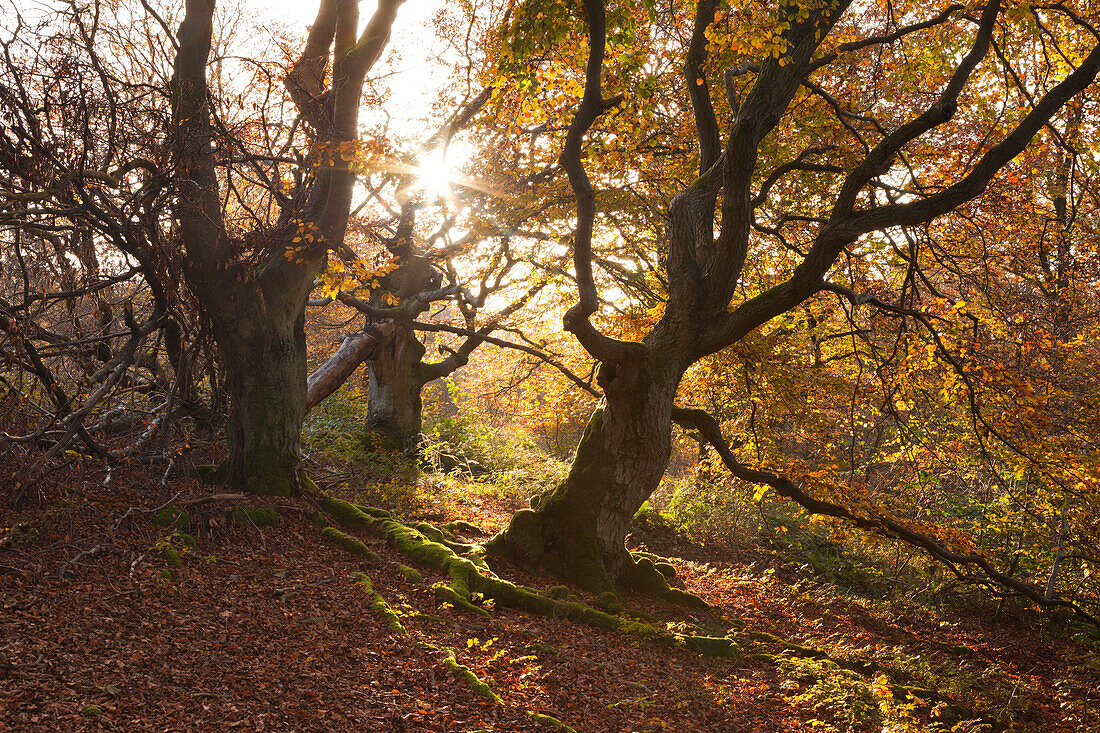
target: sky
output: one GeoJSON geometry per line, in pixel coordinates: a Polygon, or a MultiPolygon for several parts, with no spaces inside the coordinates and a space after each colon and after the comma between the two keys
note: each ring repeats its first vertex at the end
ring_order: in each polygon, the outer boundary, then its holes
{"type": "MultiPolygon", "coordinates": [[[[446,74],[441,72],[440,58],[448,56],[446,46],[436,37],[432,18],[449,4],[444,0],[406,0],[399,9],[387,49],[376,70],[386,69],[390,75],[382,83],[389,88],[390,98],[385,106],[393,125],[400,129],[429,117],[432,101],[437,99],[442,84],[446,82],[446,74]]],[[[223,12],[237,6],[247,13],[255,13],[261,20],[268,19],[303,37],[316,16],[320,0],[219,0],[218,7],[223,12]]],[[[32,20],[48,18],[64,6],[56,0],[0,0],[0,28],[11,28],[15,11],[32,20]]],[[[375,0],[364,0],[359,5],[361,27],[365,26],[376,8],[375,0]]],[[[183,0],[152,0],[151,5],[159,9],[182,6],[183,0]]],[[[123,14],[130,4],[135,15],[144,13],[139,0],[121,0],[123,14]]],[[[161,11],[169,19],[174,13],[161,11]]]]}

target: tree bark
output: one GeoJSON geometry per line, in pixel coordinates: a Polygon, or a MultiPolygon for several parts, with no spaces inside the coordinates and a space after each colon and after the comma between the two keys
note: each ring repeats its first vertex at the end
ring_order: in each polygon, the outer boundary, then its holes
{"type": "MultiPolygon", "coordinates": [[[[186,0],[171,85],[172,123],[168,140],[173,151],[174,187],[173,212],[178,223],[178,236],[186,251],[184,270],[187,282],[210,319],[229,388],[233,410],[228,431],[230,450],[227,478],[231,484],[262,494],[288,494],[298,489],[299,435],[307,404],[306,353],[304,311],[314,277],[323,267],[328,250],[344,241],[356,173],[350,161],[337,155],[311,169],[292,206],[284,202],[275,231],[258,261],[240,260],[219,193],[222,182],[206,74],[212,45],[215,0],[186,0]],[[288,246],[302,240],[297,231],[308,224],[315,235],[290,258],[288,246]]],[[[322,0],[303,53],[285,82],[309,129],[308,135],[317,151],[354,143],[358,133],[358,115],[364,76],[381,54],[401,0],[382,0],[359,37],[358,5],[352,0],[322,0]]]]}
{"type": "Polygon", "coordinates": [[[414,451],[418,448],[422,424],[422,392],[425,382],[422,375],[422,359],[426,349],[412,331],[400,326],[394,339],[369,364],[368,428],[379,438],[385,448],[403,451],[414,451]]]}
{"type": "Polygon", "coordinates": [[[580,441],[569,474],[558,486],[531,499],[531,509],[517,512],[506,529],[489,543],[490,550],[521,565],[542,566],[596,593],[618,585],[645,588],[653,581],[635,564],[624,544],[635,513],[658,486],[668,463],[671,446],[671,411],[682,371],[672,365],[651,359],[629,365],[603,366],[598,377],[606,396],[593,414],[580,441]]]}
{"type": "Polygon", "coordinates": [[[306,411],[310,409],[337,390],[364,361],[375,359],[394,334],[394,324],[390,322],[377,327],[370,327],[366,333],[345,336],[337,352],[308,377],[307,385],[306,411]]]}
{"type": "Polygon", "coordinates": [[[234,487],[264,495],[290,495],[298,490],[297,466],[300,460],[300,427],[306,412],[306,343],[302,319],[301,315],[291,320],[269,322],[261,329],[245,336],[221,333],[219,349],[227,374],[227,386],[234,406],[228,433],[230,452],[228,467],[228,483],[234,487]]]}

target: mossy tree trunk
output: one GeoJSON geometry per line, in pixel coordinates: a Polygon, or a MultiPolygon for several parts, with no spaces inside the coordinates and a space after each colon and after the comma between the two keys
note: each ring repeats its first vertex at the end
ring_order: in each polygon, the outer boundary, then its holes
{"type": "Polygon", "coordinates": [[[668,463],[671,444],[671,410],[681,374],[677,368],[654,361],[613,369],[602,367],[600,377],[606,397],[593,414],[580,441],[569,474],[558,486],[531,499],[532,509],[517,512],[507,529],[489,543],[491,550],[523,565],[542,566],[597,593],[616,585],[633,586],[647,581],[634,575],[634,563],[624,545],[634,514],[658,486],[668,463]]]}
{"type": "MultiPolygon", "coordinates": [[[[343,244],[356,175],[350,161],[341,156],[315,156],[320,151],[353,148],[358,134],[358,114],[365,75],[381,55],[402,0],[379,0],[373,16],[360,33],[357,3],[346,0],[322,0],[301,55],[285,79],[286,88],[297,107],[311,150],[301,151],[309,171],[285,172],[301,182],[287,195],[270,190],[271,205],[278,207],[277,222],[257,218],[250,236],[242,236],[238,210],[230,227],[219,188],[240,172],[227,166],[223,150],[238,144],[217,139],[225,133],[212,124],[212,91],[206,77],[212,44],[215,0],[186,0],[169,93],[172,115],[167,142],[172,151],[174,235],[185,251],[184,271],[188,284],[210,320],[231,396],[229,481],[235,485],[262,493],[288,494],[297,488],[300,428],[306,409],[306,354],[303,311],[316,274],[324,267],[328,251],[343,244]]],[[[284,172],[271,176],[279,186],[284,172]]]]}
{"type": "Polygon", "coordinates": [[[218,339],[219,353],[226,367],[227,383],[232,405],[228,434],[230,451],[228,479],[232,485],[260,494],[288,495],[297,491],[297,466],[300,460],[300,429],[306,410],[306,345],[303,316],[300,312],[269,319],[263,326],[247,333],[220,334],[218,339]]]}

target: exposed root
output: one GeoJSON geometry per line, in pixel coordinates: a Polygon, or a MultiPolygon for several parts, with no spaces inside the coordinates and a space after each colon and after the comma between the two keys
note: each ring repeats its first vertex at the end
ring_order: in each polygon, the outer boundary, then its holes
{"type": "Polygon", "coordinates": [[[468,667],[457,661],[454,650],[448,647],[443,647],[444,656],[443,665],[452,675],[467,682],[475,692],[487,699],[499,704],[503,704],[503,700],[482,680],[468,667]]]}
{"type": "Polygon", "coordinates": [[[392,609],[381,595],[374,591],[371,581],[367,575],[357,571],[353,576],[356,580],[359,588],[371,597],[371,606],[374,611],[387,622],[391,629],[399,634],[404,635],[406,630],[399,617],[392,609]]]}
{"type": "Polygon", "coordinates": [[[463,520],[456,520],[438,526],[441,529],[447,531],[453,534],[462,534],[470,536],[484,536],[486,533],[478,527],[470,523],[463,520]]]}
{"type": "Polygon", "coordinates": [[[408,582],[413,583],[419,583],[423,581],[423,578],[420,572],[416,569],[406,565],[398,564],[397,569],[408,582]]]}
{"type": "MultiPolygon", "coordinates": [[[[749,649],[761,643],[771,644],[781,647],[780,653],[754,652],[750,654],[751,658],[776,664],[781,663],[782,659],[794,657],[821,660],[858,674],[869,677],[879,674],[892,678],[906,675],[895,669],[872,662],[835,657],[825,650],[796,643],[767,632],[748,630],[740,630],[730,635],[740,640],[749,649]]],[[[952,698],[935,691],[923,687],[890,683],[889,688],[895,697],[916,699],[928,705],[942,705],[945,713],[953,715],[960,720],[972,716],[972,712],[952,698]]],[[[994,718],[984,717],[981,722],[988,723],[998,730],[1000,725],[994,718]]]]}
{"type": "Polygon", "coordinates": [[[345,550],[373,561],[378,560],[379,556],[361,541],[333,527],[325,527],[320,533],[322,537],[336,544],[345,550]]]}
{"type": "Polygon", "coordinates": [[[648,553],[631,553],[632,565],[626,568],[624,579],[626,585],[635,590],[657,596],[670,603],[695,608],[705,609],[710,607],[702,598],[677,588],[673,588],[668,585],[667,577],[675,577],[675,568],[665,560],[648,553]],[[657,558],[656,562],[650,558],[657,558]]]}
{"type": "MultiPolygon", "coordinates": [[[[779,663],[786,656],[822,659],[863,675],[885,674],[896,678],[899,673],[872,662],[836,658],[823,650],[794,643],[768,633],[746,629],[741,621],[720,617],[730,630],[727,636],[690,635],[668,631],[657,618],[648,623],[636,619],[653,618],[624,609],[615,592],[604,593],[596,601],[597,608],[576,601],[566,586],[556,586],[542,594],[499,578],[485,565],[482,547],[451,542],[444,533],[435,534],[431,525],[412,527],[397,522],[386,512],[361,507],[327,497],[321,506],[344,525],[384,537],[389,544],[421,564],[449,574],[451,583],[435,583],[436,594],[457,608],[488,617],[489,612],[479,604],[491,599],[497,604],[540,615],[564,618],[607,630],[630,633],[661,644],[683,648],[707,657],[739,658],[743,646],[753,658],[779,663]],[[463,550],[465,556],[452,548],[454,544],[463,550]],[[779,654],[769,650],[779,646],[779,654]],[[427,535],[443,538],[442,542],[427,535]]],[[[687,605],[707,605],[696,596],[668,586],[665,579],[676,574],[661,566],[671,563],[648,553],[634,553],[631,581],[668,600],[679,599],[687,605]]],[[[962,717],[970,712],[947,696],[920,687],[892,684],[888,686],[897,697],[946,706],[949,711],[962,717]]],[[[426,645],[445,654],[444,666],[454,675],[468,681],[477,693],[497,703],[504,703],[489,686],[455,658],[453,649],[426,645]]],[[[329,526],[322,534],[346,548],[361,555],[360,547],[371,553],[362,542],[329,526]]],[[[373,607],[403,633],[399,618],[371,588],[365,576],[358,576],[375,598],[373,607]]],[[[529,718],[568,731],[574,730],[551,716],[527,710],[529,718]]],[[[397,566],[409,582],[418,582],[419,572],[407,566],[397,566]]]]}
{"type": "MultiPolygon", "coordinates": [[[[503,606],[550,617],[565,618],[605,630],[635,633],[658,642],[688,649],[707,656],[736,657],[740,653],[738,645],[729,638],[686,635],[667,631],[592,607],[574,600],[565,600],[540,594],[497,577],[486,566],[478,546],[470,546],[469,556],[461,556],[447,545],[429,538],[419,529],[402,524],[391,519],[376,518],[361,508],[338,499],[326,498],[321,503],[323,508],[343,524],[385,537],[388,543],[420,564],[445,572],[452,578],[450,584],[438,583],[433,586],[437,595],[457,608],[481,615],[490,615],[478,603],[490,599],[503,606]]],[[[654,575],[664,578],[649,559],[644,558],[636,565],[643,565],[642,571],[651,583],[654,575]]],[[[664,593],[676,592],[687,598],[696,597],[670,588],[664,582],[664,593]]]]}
{"type": "Polygon", "coordinates": [[[560,729],[569,733],[577,733],[575,729],[563,723],[555,717],[543,714],[533,711],[528,711],[527,715],[534,720],[560,729]]]}

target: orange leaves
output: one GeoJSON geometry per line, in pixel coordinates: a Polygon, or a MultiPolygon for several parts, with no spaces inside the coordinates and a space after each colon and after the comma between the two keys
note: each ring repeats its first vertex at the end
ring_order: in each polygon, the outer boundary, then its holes
{"type": "MultiPolygon", "coordinates": [[[[372,290],[378,287],[380,278],[397,268],[399,264],[396,257],[387,260],[372,268],[360,258],[348,263],[338,258],[333,257],[328,260],[325,270],[320,274],[318,285],[321,291],[321,297],[334,297],[343,291],[352,291],[361,287],[372,290]]],[[[385,293],[382,298],[385,305],[397,305],[398,301],[391,293],[385,293]]]]}

